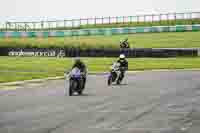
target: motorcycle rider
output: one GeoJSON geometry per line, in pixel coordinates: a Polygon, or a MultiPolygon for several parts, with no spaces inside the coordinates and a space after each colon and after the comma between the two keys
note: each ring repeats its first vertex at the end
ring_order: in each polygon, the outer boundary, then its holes
{"type": "Polygon", "coordinates": [[[80,71],[83,75],[83,88],[81,89],[84,89],[85,88],[86,80],[87,68],[85,64],[83,64],[85,63],[81,61],[80,57],[76,57],[75,60],[74,65],[73,63],[72,69],[76,67],[80,69],[80,71]]]}
{"type": "Polygon", "coordinates": [[[121,84],[120,83],[123,79],[125,75],[125,71],[129,70],[128,69],[128,61],[126,59],[124,54],[120,54],[119,59],[118,58],[117,63],[121,64],[120,65],[119,67],[120,67],[119,71],[120,69],[120,76],[117,82],[117,84],[121,84]]]}
{"type": "Polygon", "coordinates": [[[123,48],[121,49],[126,48],[130,48],[128,40],[128,38],[127,39],[126,37],[124,41],[120,41],[120,48],[123,48]]]}

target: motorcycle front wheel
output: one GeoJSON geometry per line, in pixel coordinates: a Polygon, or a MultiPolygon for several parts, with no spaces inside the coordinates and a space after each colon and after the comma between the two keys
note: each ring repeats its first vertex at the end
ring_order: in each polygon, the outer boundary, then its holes
{"type": "Polygon", "coordinates": [[[118,79],[116,83],[118,85],[120,85],[121,84],[121,80],[118,79]]]}
{"type": "Polygon", "coordinates": [[[73,94],[73,92],[71,88],[69,90],[69,96],[72,96],[73,94]]]}
{"type": "Polygon", "coordinates": [[[122,77],[121,72],[117,80],[116,84],[119,85],[120,85],[122,81],[122,77]]]}
{"type": "Polygon", "coordinates": [[[73,94],[74,89],[75,90],[77,86],[77,82],[73,80],[70,80],[69,91],[69,96],[72,96],[73,94]]]}
{"type": "Polygon", "coordinates": [[[108,86],[110,86],[112,82],[112,78],[110,77],[109,77],[107,82],[108,86]]]}
{"type": "Polygon", "coordinates": [[[108,77],[108,80],[107,83],[109,87],[112,83],[113,81],[113,74],[112,71],[108,77]]]}

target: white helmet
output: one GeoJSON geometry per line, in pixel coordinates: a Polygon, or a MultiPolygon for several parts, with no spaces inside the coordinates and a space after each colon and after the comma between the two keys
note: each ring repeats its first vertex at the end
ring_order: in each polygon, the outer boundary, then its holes
{"type": "Polygon", "coordinates": [[[120,54],[120,58],[119,56],[120,59],[125,59],[125,55],[124,54],[120,54]]]}

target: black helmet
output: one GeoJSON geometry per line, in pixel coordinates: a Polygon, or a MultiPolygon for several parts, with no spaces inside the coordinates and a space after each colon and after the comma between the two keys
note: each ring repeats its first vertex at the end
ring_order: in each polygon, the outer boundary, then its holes
{"type": "Polygon", "coordinates": [[[128,41],[128,38],[125,38],[125,41],[128,41]]]}

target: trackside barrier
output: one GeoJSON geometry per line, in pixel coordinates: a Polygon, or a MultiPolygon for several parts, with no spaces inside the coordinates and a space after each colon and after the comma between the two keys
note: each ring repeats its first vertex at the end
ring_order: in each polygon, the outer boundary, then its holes
{"type": "Polygon", "coordinates": [[[38,57],[38,56],[57,57],[74,57],[78,56],[85,57],[117,57],[120,55],[119,54],[123,53],[128,57],[168,57],[187,56],[198,56],[199,52],[199,49],[188,49],[190,48],[184,49],[164,49],[166,48],[160,49],[143,48],[129,49],[83,49],[73,48],[69,49],[51,48],[0,48],[0,56],[33,56],[38,57]]]}
{"type": "Polygon", "coordinates": [[[108,28],[90,29],[71,30],[64,31],[60,31],[42,32],[0,32],[0,38],[11,37],[15,38],[28,37],[61,37],[80,36],[84,36],[103,35],[107,36],[114,35],[129,34],[142,33],[147,33],[166,32],[176,32],[195,31],[200,31],[200,25],[178,25],[174,26],[161,26],[143,27],[134,27],[116,28],[108,28]]]}

